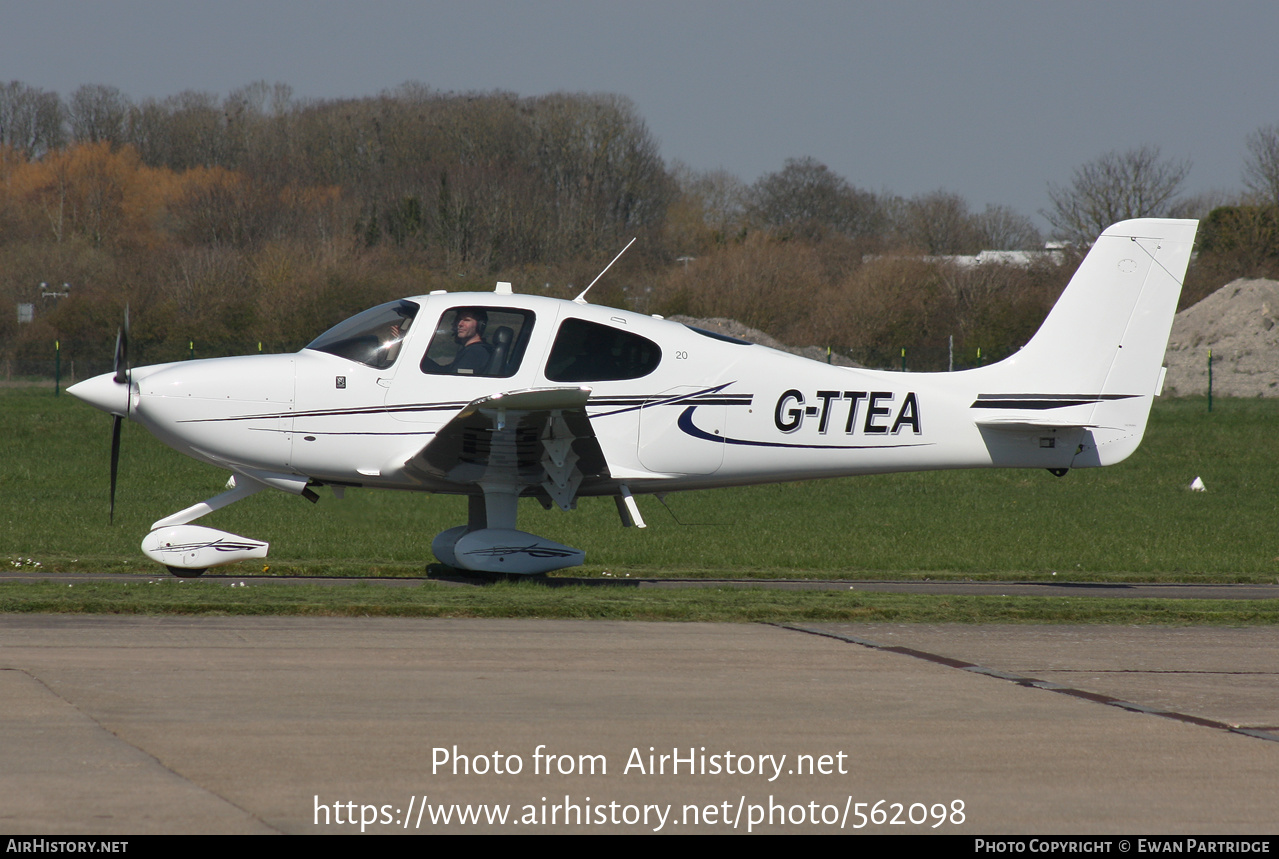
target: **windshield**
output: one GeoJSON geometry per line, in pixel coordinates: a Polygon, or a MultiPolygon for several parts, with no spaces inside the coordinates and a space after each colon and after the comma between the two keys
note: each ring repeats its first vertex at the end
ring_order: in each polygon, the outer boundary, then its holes
{"type": "Polygon", "coordinates": [[[411,301],[399,300],[369,309],[334,326],[311,342],[306,348],[328,353],[380,369],[390,367],[398,356],[403,338],[407,333],[419,309],[418,305],[411,301]]]}

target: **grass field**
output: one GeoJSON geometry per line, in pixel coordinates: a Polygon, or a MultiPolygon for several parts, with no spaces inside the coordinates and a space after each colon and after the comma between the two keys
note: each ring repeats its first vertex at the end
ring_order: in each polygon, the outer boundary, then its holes
{"type": "Polygon", "coordinates": [[[0,613],[46,613],[428,617],[482,617],[798,623],[830,622],[963,623],[1068,623],[1244,625],[1279,624],[1279,600],[1185,600],[903,595],[845,591],[806,591],[712,586],[664,590],[574,585],[550,588],[535,582],[501,583],[481,588],[449,586],[430,581],[410,588],[361,583],[338,587],[252,582],[242,589],[207,580],[141,577],[134,583],[0,583],[0,613]]]}
{"type": "MultiPolygon", "coordinates": [[[[1276,459],[1277,400],[1216,400],[1211,414],[1202,399],[1157,401],[1144,445],[1127,462],[1111,468],[1073,472],[1060,480],[1042,471],[977,471],[890,475],[669,495],[670,514],[652,498],[639,499],[649,529],[621,529],[611,499],[584,499],[575,513],[547,512],[531,501],[521,506],[521,528],[585,549],[589,565],[571,574],[659,577],[1042,579],[1151,581],[1276,582],[1279,568],[1279,463],[1276,459]],[[1209,491],[1191,493],[1186,486],[1201,475],[1209,491]]],[[[135,424],[125,424],[115,525],[106,524],[110,419],[80,402],[42,389],[0,390],[0,421],[5,455],[0,470],[0,515],[6,564],[52,571],[156,573],[137,547],[152,521],[219,492],[228,475],[170,452],[135,424]]],[[[200,520],[205,524],[272,542],[271,557],[265,565],[240,564],[229,571],[340,575],[422,575],[435,533],[466,520],[463,499],[354,489],[340,502],[323,489],[318,505],[277,492],[259,494],[200,520]]],[[[662,616],[680,616],[679,597],[664,597],[662,616]]],[[[546,592],[562,609],[570,601],[561,588],[546,592]]],[[[772,617],[804,610],[774,606],[772,617]]],[[[738,620],[756,610],[737,609],[738,620]]],[[[22,610],[1,602],[0,610],[22,610]]]]}

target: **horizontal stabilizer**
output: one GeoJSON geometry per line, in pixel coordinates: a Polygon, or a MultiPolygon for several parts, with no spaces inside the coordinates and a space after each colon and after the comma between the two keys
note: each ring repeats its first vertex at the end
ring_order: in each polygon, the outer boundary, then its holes
{"type": "Polygon", "coordinates": [[[975,422],[979,428],[1015,432],[1022,432],[1052,430],[1091,429],[1097,425],[1086,423],[1068,423],[1044,420],[1028,420],[1013,418],[994,418],[975,422]]]}

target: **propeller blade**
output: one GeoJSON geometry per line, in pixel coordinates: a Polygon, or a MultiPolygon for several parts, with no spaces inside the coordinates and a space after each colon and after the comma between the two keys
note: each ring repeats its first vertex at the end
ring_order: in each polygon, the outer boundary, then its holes
{"type": "Polygon", "coordinates": [[[130,369],[128,359],[128,345],[130,329],[129,320],[129,309],[126,303],[122,328],[118,328],[114,359],[114,382],[127,384],[130,380],[130,369]]]}
{"type": "Polygon", "coordinates": [[[114,380],[117,383],[125,383],[127,380],[127,339],[124,333],[123,329],[118,329],[114,358],[114,369],[115,373],[114,380]]]}
{"type": "Polygon", "coordinates": [[[114,415],[111,445],[110,460],[110,524],[113,524],[119,458],[122,418],[114,415]]]}
{"type": "MultiPolygon", "coordinates": [[[[124,312],[123,326],[117,330],[117,338],[114,359],[114,382],[131,387],[131,374],[128,359],[129,321],[129,308],[127,303],[124,312]]],[[[109,522],[113,525],[120,449],[121,433],[123,418],[116,415],[113,420],[110,460],[110,515],[109,522]]],[[[127,393],[126,412],[131,412],[131,389],[127,393]]]]}

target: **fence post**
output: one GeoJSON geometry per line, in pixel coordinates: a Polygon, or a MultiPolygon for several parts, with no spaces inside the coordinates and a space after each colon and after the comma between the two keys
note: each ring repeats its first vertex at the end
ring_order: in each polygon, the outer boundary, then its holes
{"type": "Polygon", "coordinates": [[[1208,348],[1208,386],[1207,409],[1210,414],[1212,411],[1212,350],[1208,348]]]}

